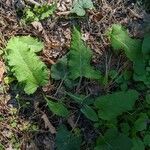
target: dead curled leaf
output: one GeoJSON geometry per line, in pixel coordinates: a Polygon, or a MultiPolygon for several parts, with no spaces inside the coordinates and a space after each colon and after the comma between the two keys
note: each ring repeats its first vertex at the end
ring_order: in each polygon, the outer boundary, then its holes
{"type": "Polygon", "coordinates": [[[5,66],[3,62],[1,60],[0,62],[0,82],[2,82],[3,76],[5,72],[5,66]]]}
{"type": "Polygon", "coordinates": [[[45,124],[45,128],[48,128],[50,130],[51,134],[55,134],[56,132],[56,130],[54,126],[52,125],[47,116],[43,111],[42,114],[43,114],[41,118],[42,118],[45,124]]]}

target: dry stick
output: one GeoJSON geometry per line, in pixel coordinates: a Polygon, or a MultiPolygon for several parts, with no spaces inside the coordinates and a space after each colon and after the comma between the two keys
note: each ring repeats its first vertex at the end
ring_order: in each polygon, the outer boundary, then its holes
{"type": "Polygon", "coordinates": [[[74,126],[71,131],[72,132],[76,127],[81,115],[81,113],[80,113],[74,125],[74,126]]]}
{"type": "Polygon", "coordinates": [[[118,0],[117,5],[119,5],[122,1],[123,0],[118,0]]]}
{"type": "Polygon", "coordinates": [[[0,132],[1,136],[3,136],[4,139],[9,140],[2,134],[4,133],[0,132]]]}
{"type": "Polygon", "coordinates": [[[109,58],[108,65],[108,71],[109,71],[111,66],[112,54],[111,54],[109,58]]]}
{"type": "Polygon", "coordinates": [[[59,16],[64,15],[68,15],[72,12],[70,11],[67,11],[63,12],[59,12],[55,13],[59,16]]]}
{"type": "Polygon", "coordinates": [[[39,6],[41,5],[37,2],[33,0],[25,0],[28,2],[35,5],[39,6]]]}
{"type": "MultiPolygon", "coordinates": [[[[74,125],[74,126],[71,131],[72,132],[75,128],[76,127],[81,115],[81,111],[80,113],[74,125]]],[[[85,99],[89,97],[90,95],[90,94],[86,96],[83,100],[81,104],[82,105],[85,99]]]]}
{"type": "Polygon", "coordinates": [[[48,127],[51,133],[52,134],[56,134],[56,129],[55,128],[49,120],[49,119],[46,114],[42,111],[40,111],[42,115],[41,117],[43,120],[45,124],[45,128],[47,128],[48,127]]]}
{"type": "Polygon", "coordinates": [[[82,75],[79,80],[79,81],[78,85],[76,89],[76,92],[77,94],[81,85],[82,79],[82,75]]]}
{"type": "Polygon", "coordinates": [[[132,16],[137,18],[142,19],[142,16],[141,16],[131,9],[129,8],[126,9],[129,10],[132,16]]]}
{"type": "Polygon", "coordinates": [[[54,95],[55,97],[57,95],[59,91],[62,86],[62,84],[63,84],[66,77],[66,74],[63,79],[61,81],[54,95]]]}
{"type": "Polygon", "coordinates": [[[50,95],[46,95],[46,97],[47,97],[54,100],[59,101],[59,99],[57,99],[57,98],[50,95]]]}
{"type": "Polygon", "coordinates": [[[0,35],[0,41],[2,45],[4,46],[0,48],[3,49],[3,47],[7,47],[6,46],[6,42],[7,44],[6,40],[5,40],[3,35],[2,34],[1,32],[0,35]]]}
{"type": "MultiPolygon", "coordinates": [[[[111,54],[108,61],[107,56],[106,54],[106,62],[105,60],[106,64],[106,71],[105,75],[107,78],[107,82],[108,80],[108,74],[110,70],[110,66],[111,62],[112,54],[111,54]]],[[[106,90],[107,85],[104,87],[106,90]]]]}
{"type": "Polygon", "coordinates": [[[48,58],[42,58],[43,60],[52,65],[54,65],[56,63],[51,59],[47,57],[47,54],[46,56],[43,52],[44,56],[45,56],[48,58]]]}
{"type": "MultiPolygon", "coordinates": [[[[105,79],[107,78],[108,81],[108,62],[107,64],[108,58],[106,53],[105,51],[105,79]]],[[[107,80],[105,80],[105,81],[106,81],[107,80]]],[[[105,88],[105,87],[104,86],[104,88],[105,88]]]]}
{"type": "Polygon", "coordinates": [[[55,97],[57,95],[60,89],[61,88],[64,81],[65,80],[61,80],[61,81],[54,95],[55,97]]]}
{"type": "Polygon", "coordinates": [[[119,56],[119,57],[116,69],[119,70],[120,60],[121,62],[121,56],[119,56]]]}

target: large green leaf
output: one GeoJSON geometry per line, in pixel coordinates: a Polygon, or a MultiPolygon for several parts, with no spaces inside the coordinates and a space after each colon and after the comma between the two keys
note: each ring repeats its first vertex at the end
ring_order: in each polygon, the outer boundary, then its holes
{"type": "Polygon", "coordinates": [[[29,49],[34,52],[39,52],[44,48],[44,44],[40,41],[37,39],[30,36],[15,36],[17,37],[13,37],[8,41],[6,49],[15,49],[16,47],[16,45],[18,42],[23,44],[23,45],[27,47],[27,49],[29,49]]]}
{"type": "Polygon", "coordinates": [[[82,41],[80,32],[74,27],[73,33],[72,36],[71,46],[69,54],[69,64],[68,62],[70,74],[70,78],[73,79],[73,80],[78,78],[79,77],[85,77],[91,79],[100,79],[101,76],[99,71],[94,70],[94,69],[91,65],[92,53],[90,49],[90,48],[87,47],[83,41],[82,41]]]}
{"type": "Polygon", "coordinates": [[[129,138],[125,135],[121,133],[120,133],[115,129],[108,129],[104,136],[103,137],[99,137],[97,141],[97,144],[94,150],[131,150],[132,146],[132,143],[130,138],[129,138]]]}
{"type": "Polygon", "coordinates": [[[96,106],[99,110],[98,113],[100,118],[104,119],[105,120],[110,120],[114,119],[119,115],[120,115],[124,112],[126,112],[133,109],[131,108],[134,106],[135,102],[138,98],[138,94],[139,95],[137,91],[133,90],[128,90],[127,92],[123,91],[119,92],[116,92],[112,94],[108,94],[104,96],[102,96],[96,99],[95,104],[94,102],[95,108],[96,106]]]}
{"type": "Polygon", "coordinates": [[[60,150],[80,150],[81,143],[81,139],[80,135],[76,135],[68,131],[66,127],[64,126],[60,126],[58,129],[58,131],[56,135],[56,146],[57,148],[55,149],[60,150]]]}
{"type": "Polygon", "coordinates": [[[134,77],[133,77],[135,81],[141,81],[145,83],[143,84],[150,85],[150,73],[145,69],[149,67],[148,65],[147,67],[148,61],[144,60],[147,59],[149,59],[149,55],[147,55],[149,51],[149,40],[150,40],[148,35],[144,37],[143,45],[141,40],[131,38],[128,33],[122,26],[118,24],[114,24],[110,29],[108,33],[109,38],[112,46],[114,50],[118,52],[119,50],[123,50],[128,58],[133,62],[134,77]]]}
{"type": "Polygon", "coordinates": [[[113,24],[111,28],[108,33],[109,39],[110,37],[111,44],[114,50],[118,51],[119,50],[123,50],[128,58],[132,61],[134,61],[140,58],[141,60],[141,52],[142,42],[139,40],[131,38],[127,32],[122,26],[118,24],[113,24]]]}
{"type": "Polygon", "coordinates": [[[72,11],[70,12],[75,13],[79,16],[84,16],[86,12],[85,13],[85,9],[90,9],[94,8],[92,1],[93,0],[74,0],[73,7],[72,11]]]}
{"type": "MultiPolygon", "coordinates": [[[[24,84],[24,90],[27,94],[31,94],[34,93],[39,86],[42,86],[46,84],[48,80],[48,71],[46,66],[39,58],[34,52],[36,51],[36,46],[33,46],[35,44],[39,45],[40,47],[41,48],[42,48],[42,44],[37,42],[36,38],[35,40],[30,37],[29,37],[29,41],[31,38],[33,42],[33,45],[31,44],[30,43],[27,39],[28,37],[13,37],[8,41],[6,49],[6,57],[8,61],[8,63],[11,68],[11,70],[14,74],[18,81],[24,84]]],[[[37,51],[41,50],[37,48],[37,51]]]]}

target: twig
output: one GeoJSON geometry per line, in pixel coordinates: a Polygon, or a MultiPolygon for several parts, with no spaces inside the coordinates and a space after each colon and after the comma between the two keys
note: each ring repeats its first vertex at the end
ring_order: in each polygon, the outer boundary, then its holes
{"type": "Polygon", "coordinates": [[[47,128],[48,127],[51,133],[51,134],[55,134],[56,133],[56,129],[55,128],[49,120],[46,114],[42,111],[41,110],[42,116],[41,117],[43,120],[45,124],[45,128],[47,128]]]}
{"type": "Polygon", "coordinates": [[[141,16],[129,8],[127,8],[130,12],[132,16],[137,18],[142,19],[142,16],[141,16]]]}
{"type": "Polygon", "coordinates": [[[81,113],[80,113],[74,125],[74,126],[71,131],[72,132],[76,127],[81,115],[81,113]]]}
{"type": "Polygon", "coordinates": [[[82,75],[79,80],[79,81],[78,85],[76,89],[76,94],[78,92],[82,82],[82,75]]]}
{"type": "Polygon", "coordinates": [[[63,79],[61,81],[54,95],[55,97],[57,95],[59,91],[62,86],[62,84],[63,84],[66,77],[66,74],[63,79]]]}
{"type": "Polygon", "coordinates": [[[68,15],[72,12],[70,11],[67,11],[63,12],[57,12],[58,17],[59,16],[64,15],[68,15]]]}
{"type": "Polygon", "coordinates": [[[41,5],[37,2],[33,0],[26,0],[27,2],[35,5],[39,6],[41,5]]]}

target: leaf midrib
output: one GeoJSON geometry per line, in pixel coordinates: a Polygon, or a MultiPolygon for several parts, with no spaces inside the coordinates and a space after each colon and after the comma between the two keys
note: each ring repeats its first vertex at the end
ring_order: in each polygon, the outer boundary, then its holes
{"type": "MultiPolygon", "coordinates": [[[[17,51],[21,59],[22,59],[28,71],[31,73],[29,73],[29,77],[31,75],[32,77],[36,83],[35,84],[39,84],[37,78],[36,78],[36,75],[34,75],[34,71],[32,70],[32,67],[29,67],[33,65],[28,65],[28,63],[26,60],[23,56],[25,56],[23,55],[22,57],[21,52],[17,49],[17,51]]],[[[29,49],[27,48],[25,51],[25,52],[28,52],[27,50],[29,49]]],[[[30,50],[29,52],[31,52],[30,50]]],[[[16,53],[14,52],[14,53],[16,53]]],[[[33,80],[32,80],[33,81],[33,80]]],[[[34,82],[33,83],[34,83],[34,82]]]]}

